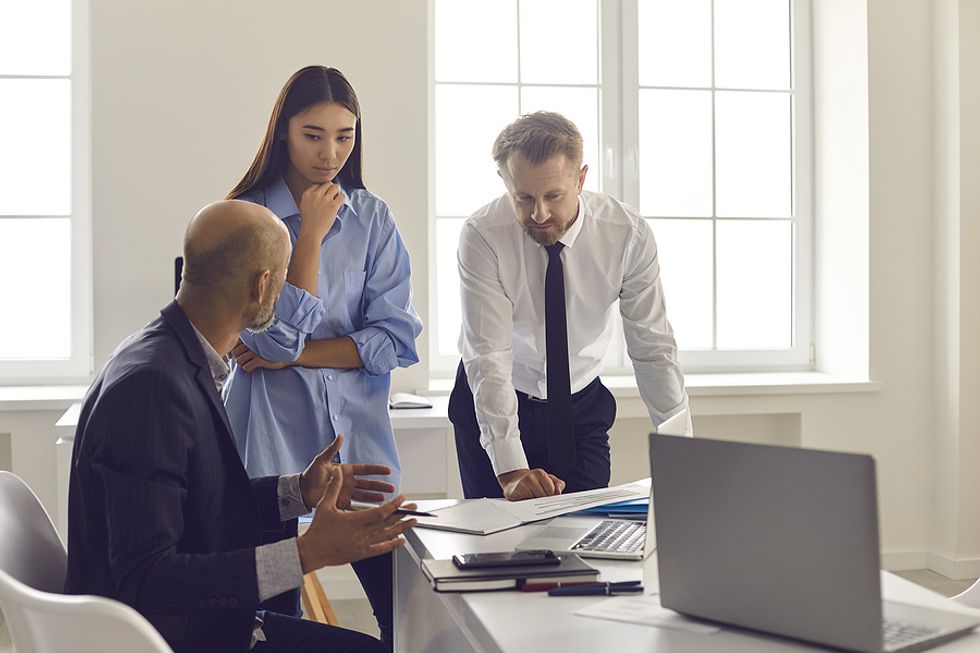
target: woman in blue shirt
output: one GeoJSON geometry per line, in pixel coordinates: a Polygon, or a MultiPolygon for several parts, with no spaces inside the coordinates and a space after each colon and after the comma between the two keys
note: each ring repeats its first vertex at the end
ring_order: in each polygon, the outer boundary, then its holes
{"type": "MultiPolygon", "coordinates": [[[[381,463],[391,468],[390,482],[399,487],[400,467],[387,408],[391,370],[418,362],[415,341],[423,326],[411,304],[410,261],[387,204],[365,188],[362,178],[362,123],[358,99],[346,78],[336,69],[312,65],[295,73],[285,84],[272,111],[265,137],[248,171],[227,197],[263,204],[284,221],[294,246],[285,286],[276,305],[276,323],[264,333],[244,332],[234,353],[237,361],[225,390],[225,401],[239,453],[251,477],[298,472],[339,433],[345,436],[340,456],[343,463],[381,463]]],[[[374,610],[384,639],[390,644],[391,610],[391,555],[353,563],[374,610]]]]}

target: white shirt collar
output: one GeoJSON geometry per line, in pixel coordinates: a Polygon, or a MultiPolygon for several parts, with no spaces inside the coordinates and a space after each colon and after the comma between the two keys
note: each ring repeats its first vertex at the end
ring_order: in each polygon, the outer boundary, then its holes
{"type": "Polygon", "coordinates": [[[221,356],[193,324],[191,324],[195,334],[201,344],[203,350],[218,391],[220,394],[227,379],[230,373],[230,366],[226,358],[221,356]]]}
{"type": "Polygon", "coordinates": [[[571,248],[582,229],[582,226],[585,220],[589,215],[589,208],[583,200],[581,193],[578,194],[578,210],[577,215],[574,221],[567,231],[562,236],[559,240],[566,248],[571,248]]]}

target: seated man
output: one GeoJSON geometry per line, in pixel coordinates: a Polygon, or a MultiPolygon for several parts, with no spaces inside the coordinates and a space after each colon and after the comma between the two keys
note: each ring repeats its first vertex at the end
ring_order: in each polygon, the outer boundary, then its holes
{"type": "Polygon", "coordinates": [[[270,612],[256,613],[259,602],[301,585],[303,573],[392,551],[403,542],[398,536],[415,523],[395,513],[404,497],[365,511],[345,512],[351,498],[381,500],[380,492],[395,491],[391,484],[356,478],[360,475],[390,473],[383,465],[334,465],[341,438],[316,457],[303,473],[250,481],[236,451],[219,389],[228,372],[226,358],[243,328],[261,330],[272,324],[274,303],[284,283],[291,243],[283,223],[264,207],[246,202],[225,200],[204,208],[189,225],[184,242],[185,269],[181,290],[160,316],[120,345],[95,380],[84,401],[75,438],[69,496],[69,548],[66,593],[104,595],[135,607],[156,627],[176,652],[314,651],[384,651],[380,643],[366,635],[270,612]],[[260,546],[262,531],[284,531],[284,524],[317,507],[310,529],[297,537],[260,546]]]}

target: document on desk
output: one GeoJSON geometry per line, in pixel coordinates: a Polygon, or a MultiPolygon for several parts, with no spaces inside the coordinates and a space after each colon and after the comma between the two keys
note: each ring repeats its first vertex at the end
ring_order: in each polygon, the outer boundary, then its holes
{"type": "Polygon", "coordinates": [[[588,617],[667,628],[698,634],[713,634],[722,630],[717,626],[689,619],[672,610],[662,607],[658,594],[636,596],[623,596],[606,599],[575,612],[576,615],[588,617]]]}
{"type": "Polygon", "coordinates": [[[649,496],[649,480],[611,487],[513,502],[502,499],[478,499],[463,501],[449,507],[430,509],[436,516],[430,518],[422,517],[417,518],[419,527],[483,535],[494,533],[537,521],[548,519],[584,509],[610,503],[649,496]]]}

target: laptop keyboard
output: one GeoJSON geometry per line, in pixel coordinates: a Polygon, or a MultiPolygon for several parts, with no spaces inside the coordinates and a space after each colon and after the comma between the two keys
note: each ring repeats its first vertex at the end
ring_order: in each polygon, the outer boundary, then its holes
{"type": "Polygon", "coordinates": [[[885,649],[889,651],[897,650],[928,639],[939,633],[938,629],[902,622],[885,620],[883,624],[883,637],[885,649]]]}
{"type": "Polygon", "coordinates": [[[604,520],[591,529],[571,550],[631,553],[639,551],[644,545],[646,530],[645,522],[618,520],[604,520]]]}

